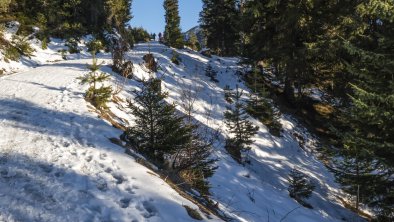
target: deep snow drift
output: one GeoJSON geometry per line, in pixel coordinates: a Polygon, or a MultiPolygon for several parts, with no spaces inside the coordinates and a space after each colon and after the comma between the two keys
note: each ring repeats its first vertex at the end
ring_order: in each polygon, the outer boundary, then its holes
{"type": "MultiPolygon", "coordinates": [[[[85,87],[78,84],[76,78],[87,72],[86,65],[88,58],[59,62],[0,78],[0,221],[185,221],[192,220],[182,205],[196,206],[178,194],[153,173],[125,154],[123,149],[111,143],[108,138],[117,138],[122,132],[112,127],[89,110],[83,96],[85,87]]],[[[171,63],[172,50],[155,42],[137,45],[128,55],[133,62],[135,78],[146,78],[150,75],[142,64],[142,56],[151,51],[157,59],[162,69],[155,75],[163,77],[163,88],[169,92],[168,102],[181,103],[183,89],[190,88],[197,92],[194,115],[196,121],[209,130],[219,132],[219,139],[215,146],[214,156],[220,159],[217,163],[219,167],[214,176],[210,178],[212,197],[224,214],[238,221],[296,221],[303,222],[356,220],[357,216],[342,206],[335,195],[342,195],[332,176],[312,153],[314,141],[290,116],[282,116],[281,121],[284,127],[283,137],[278,138],[271,135],[265,126],[254,120],[260,129],[250,154],[251,165],[242,166],[232,160],[223,147],[226,133],[223,117],[226,105],[223,89],[226,84],[233,88],[238,84],[247,91],[235,74],[238,68],[237,59],[214,57],[210,59],[191,51],[177,50],[182,61],[180,66],[171,63]],[[312,178],[317,188],[309,201],[315,209],[306,209],[288,196],[286,176],[293,167],[305,172],[312,178]],[[209,61],[218,72],[219,83],[210,82],[204,71],[209,61]],[[294,134],[303,136],[307,145],[303,150],[300,146],[294,134]]],[[[112,112],[128,122],[133,120],[125,105],[112,103],[108,105],[112,112]]],[[[124,99],[132,98],[132,92],[140,85],[134,80],[127,80],[122,91],[118,96],[124,99]]],[[[113,74],[113,85],[124,80],[113,74]]],[[[109,64],[109,56],[101,54],[100,59],[109,64]]],[[[103,66],[102,70],[111,73],[109,66],[103,66]]],[[[184,111],[178,104],[179,112],[184,111]]]]}

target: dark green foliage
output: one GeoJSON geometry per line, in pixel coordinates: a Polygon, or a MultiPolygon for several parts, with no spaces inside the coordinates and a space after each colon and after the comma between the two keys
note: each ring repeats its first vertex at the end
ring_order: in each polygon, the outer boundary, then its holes
{"type": "Polygon", "coordinates": [[[97,39],[92,39],[94,40],[89,41],[86,45],[88,49],[88,51],[92,54],[96,54],[100,52],[102,50],[104,50],[104,46],[102,42],[101,41],[97,39]]]}
{"type": "Polygon", "coordinates": [[[363,1],[354,3],[352,7],[343,12],[342,16],[346,18],[347,23],[341,25],[346,40],[341,41],[343,70],[346,75],[351,77],[349,103],[342,111],[343,127],[335,130],[343,145],[341,155],[336,161],[337,168],[336,173],[338,181],[342,183],[346,191],[354,196],[356,209],[363,203],[373,208],[380,221],[389,221],[394,219],[394,131],[394,83],[393,79],[394,73],[394,17],[393,13],[394,7],[394,1],[363,1]]]}
{"type": "Polygon", "coordinates": [[[250,98],[247,105],[246,110],[251,116],[259,120],[265,125],[269,128],[270,133],[275,136],[280,136],[280,133],[282,129],[282,127],[279,121],[279,114],[276,112],[274,110],[271,103],[267,99],[256,94],[251,94],[250,98]]]}
{"type": "Polygon", "coordinates": [[[136,28],[130,28],[130,30],[135,42],[139,43],[140,42],[146,42],[150,41],[151,36],[144,28],[140,27],[136,28]]]}
{"type": "Polygon", "coordinates": [[[78,40],[74,38],[71,38],[67,40],[65,44],[68,48],[69,53],[72,54],[79,53],[80,51],[79,44],[78,46],[79,42],[78,40]]]}
{"type": "Polygon", "coordinates": [[[232,136],[226,139],[226,144],[225,146],[228,151],[233,157],[236,160],[241,163],[243,162],[242,157],[242,152],[247,151],[251,148],[249,146],[254,142],[251,138],[256,134],[259,128],[251,123],[248,119],[249,117],[246,112],[246,107],[241,98],[242,98],[243,92],[237,86],[236,90],[229,95],[232,100],[234,101],[232,105],[227,106],[227,110],[224,114],[226,124],[232,136]]]}
{"type": "Polygon", "coordinates": [[[228,56],[232,55],[236,55],[237,51],[237,44],[239,41],[239,32],[238,28],[240,24],[238,24],[239,18],[239,11],[237,8],[237,0],[224,0],[220,1],[214,0],[203,0],[203,10],[200,14],[200,20],[201,26],[207,39],[207,47],[211,49],[215,54],[220,55],[228,56]]]}
{"type": "Polygon", "coordinates": [[[210,64],[209,62],[205,70],[205,75],[210,78],[211,81],[216,82],[220,82],[217,79],[217,71],[213,69],[211,62],[210,64]]]}
{"type": "Polygon", "coordinates": [[[15,61],[19,61],[20,57],[21,56],[19,52],[15,47],[10,46],[6,47],[6,48],[4,52],[5,59],[15,61]]]}
{"type": "Polygon", "coordinates": [[[93,60],[92,65],[87,66],[89,67],[90,72],[84,76],[79,78],[81,82],[81,84],[89,84],[89,87],[85,95],[85,98],[95,106],[96,108],[101,109],[105,109],[107,108],[106,104],[110,99],[112,95],[112,88],[109,86],[104,86],[103,82],[109,79],[111,77],[105,73],[99,72],[100,66],[101,65],[97,63],[97,59],[93,56],[93,60]],[[100,87],[98,86],[100,83],[100,87]]]}
{"type": "Polygon", "coordinates": [[[0,43],[2,43],[2,45],[0,49],[4,50],[4,55],[6,60],[19,61],[20,57],[23,56],[31,57],[35,51],[30,45],[26,38],[22,36],[13,36],[12,41],[10,42],[0,36],[0,43]]]}
{"type": "Polygon", "coordinates": [[[305,174],[296,169],[292,169],[292,170],[289,175],[288,181],[289,185],[288,189],[290,197],[294,198],[298,202],[303,205],[309,208],[311,208],[311,206],[305,202],[305,198],[306,199],[310,198],[315,187],[311,182],[308,176],[305,174]]]}
{"type": "Polygon", "coordinates": [[[186,43],[187,46],[196,51],[200,51],[201,50],[201,46],[198,40],[197,36],[194,32],[190,32],[192,33],[188,36],[188,39],[186,43]]]}
{"type": "Polygon", "coordinates": [[[164,99],[167,97],[167,93],[162,92],[161,87],[161,80],[157,79],[151,79],[144,81],[141,91],[135,91],[135,103],[129,102],[129,106],[136,119],[136,124],[128,129],[126,133],[129,143],[136,149],[150,158],[156,161],[160,164],[164,164],[165,154],[173,154],[182,146],[188,142],[188,134],[193,130],[189,127],[183,126],[183,120],[181,116],[176,115],[176,110],[174,105],[167,104],[164,99]]]}
{"type": "Polygon", "coordinates": [[[41,48],[44,50],[46,50],[48,47],[47,43],[48,45],[48,41],[47,38],[43,38],[41,42],[41,48]]]}
{"type": "Polygon", "coordinates": [[[164,3],[165,15],[165,19],[166,23],[164,35],[164,40],[167,45],[179,49],[184,47],[184,43],[183,38],[180,27],[180,22],[179,11],[178,0],[165,0],[164,3]]]}
{"type": "Polygon", "coordinates": [[[21,24],[20,32],[24,32],[33,26],[37,26],[41,28],[41,32],[54,36],[64,38],[79,37],[86,34],[99,33],[105,30],[112,30],[113,27],[118,28],[125,25],[131,18],[130,12],[131,0],[74,0],[70,1],[54,0],[49,1],[45,0],[13,0],[8,14],[15,17],[21,24]]]}
{"type": "Polygon", "coordinates": [[[180,65],[182,60],[181,59],[179,55],[176,51],[172,51],[172,53],[171,62],[177,65],[180,65]]]}
{"type": "Polygon", "coordinates": [[[183,205],[185,208],[189,216],[196,220],[203,220],[202,216],[200,214],[197,210],[190,207],[186,205],[183,205]]]}

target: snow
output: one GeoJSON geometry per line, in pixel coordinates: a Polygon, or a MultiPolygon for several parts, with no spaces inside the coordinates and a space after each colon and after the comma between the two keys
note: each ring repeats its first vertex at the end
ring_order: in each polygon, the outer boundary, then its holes
{"type": "Polygon", "coordinates": [[[85,86],[80,86],[76,78],[87,72],[86,66],[90,59],[80,59],[60,62],[43,66],[24,72],[0,78],[0,221],[193,221],[182,205],[187,205],[197,210],[198,207],[178,194],[159,177],[124,153],[124,149],[112,144],[108,139],[117,137],[122,133],[100,119],[92,111],[90,113],[83,96],[85,86]]]}
{"type": "MultiPolygon", "coordinates": [[[[46,62],[59,57],[57,50],[65,45],[61,40],[52,40],[46,52],[38,50],[35,57],[27,61],[36,61],[40,66],[34,69],[27,65],[17,69],[19,73],[0,78],[0,221],[193,221],[182,205],[187,205],[197,209],[198,207],[181,196],[149,169],[137,163],[135,159],[125,154],[124,149],[110,142],[109,138],[118,138],[122,132],[99,118],[91,109],[83,98],[85,88],[75,79],[87,72],[86,64],[91,62],[87,53],[71,55],[68,61],[46,62]]],[[[152,52],[162,68],[156,75],[163,78],[163,88],[169,92],[168,102],[177,104],[180,112],[184,112],[181,107],[183,88],[193,88],[197,94],[193,116],[196,122],[213,134],[218,131],[219,138],[215,144],[214,156],[219,158],[217,172],[210,178],[212,198],[218,205],[223,214],[237,221],[290,221],[303,222],[356,220],[357,216],[342,206],[335,196],[343,196],[332,175],[318,159],[314,153],[316,140],[290,116],[282,115],[281,120],[284,130],[281,138],[272,136],[264,125],[255,120],[251,119],[260,128],[249,156],[251,164],[239,165],[227,153],[223,146],[227,134],[223,119],[226,104],[223,89],[226,84],[233,88],[237,85],[247,93],[247,89],[235,74],[238,67],[238,59],[216,57],[208,58],[189,50],[176,50],[182,60],[180,67],[170,62],[173,50],[156,42],[137,44],[127,57],[134,62],[134,79],[143,79],[152,75],[142,64],[142,56],[152,52]],[[288,196],[286,176],[294,166],[310,176],[317,187],[309,202],[315,209],[306,209],[288,196]],[[210,82],[204,71],[209,61],[218,72],[219,83],[210,82]],[[300,135],[306,142],[302,147],[294,135],[300,135]]],[[[141,86],[136,80],[125,80],[110,71],[109,67],[104,65],[102,71],[112,74],[112,84],[126,82],[118,96],[123,100],[133,98],[132,92],[141,86]]],[[[110,103],[109,108],[125,124],[132,123],[133,119],[125,103],[110,103]]],[[[109,54],[98,54],[100,60],[110,63],[109,54]]],[[[206,220],[214,221],[220,220],[211,215],[212,219],[200,212],[206,220]]]]}

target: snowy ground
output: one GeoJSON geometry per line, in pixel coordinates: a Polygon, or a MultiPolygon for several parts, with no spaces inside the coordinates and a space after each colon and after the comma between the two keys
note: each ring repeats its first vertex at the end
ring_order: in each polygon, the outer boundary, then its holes
{"type": "Polygon", "coordinates": [[[111,143],[107,138],[118,137],[121,133],[89,111],[83,96],[83,87],[78,84],[76,78],[86,72],[86,64],[91,60],[73,60],[35,68],[29,71],[0,78],[0,221],[143,221],[192,221],[182,204],[194,208],[198,207],[181,197],[164,182],[148,169],[136,163],[134,159],[124,154],[124,150],[111,143]]]}
{"type": "MultiPolygon", "coordinates": [[[[110,142],[108,138],[117,138],[121,133],[89,111],[83,98],[84,86],[79,85],[76,78],[87,72],[85,65],[91,61],[84,54],[69,57],[74,60],[51,63],[35,68],[26,67],[28,71],[0,78],[0,221],[191,221],[182,204],[197,207],[174,191],[163,181],[146,168],[136,163],[134,159],[124,154],[124,150],[110,142]]],[[[178,50],[183,63],[179,67],[171,63],[172,50],[157,43],[138,44],[128,56],[135,64],[135,77],[141,78],[150,76],[142,65],[142,55],[152,51],[163,69],[156,75],[164,77],[163,85],[170,95],[169,102],[181,103],[182,89],[191,88],[198,91],[194,116],[201,125],[213,131],[219,130],[220,140],[216,143],[214,155],[220,159],[217,172],[210,180],[212,185],[212,198],[226,215],[238,221],[289,221],[302,222],[333,221],[355,221],[359,218],[339,204],[334,195],[342,195],[329,172],[306,148],[302,149],[294,136],[295,132],[305,137],[308,148],[313,149],[313,140],[289,117],[283,116],[281,120],[285,130],[281,139],[270,135],[266,127],[254,120],[260,128],[250,155],[251,165],[241,166],[231,159],[222,146],[226,134],[223,119],[226,104],[223,91],[224,85],[245,87],[236,79],[237,60],[232,58],[206,58],[192,51],[178,50]],[[315,209],[306,209],[288,196],[286,176],[294,166],[311,176],[317,188],[309,201],[315,209]],[[204,70],[209,60],[218,71],[219,83],[210,82],[204,74],[204,70]]],[[[124,107],[111,103],[109,108],[118,116],[131,122],[132,118],[124,107]]],[[[130,98],[133,90],[138,88],[138,82],[129,79],[119,97],[130,98]]],[[[100,55],[100,59],[108,62],[109,55],[100,55]]],[[[114,83],[123,81],[117,76],[113,76],[114,83]]],[[[109,66],[103,66],[103,71],[110,72],[109,66]]],[[[47,53],[58,56],[53,50],[47,53]]]]}

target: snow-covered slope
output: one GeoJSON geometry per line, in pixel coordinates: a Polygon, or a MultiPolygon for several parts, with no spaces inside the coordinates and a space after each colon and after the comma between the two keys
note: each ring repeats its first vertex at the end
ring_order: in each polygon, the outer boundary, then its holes
{"type": "Polygon", "coordinates": [[[23,73],[15,74],[0,78],[0,221],[169,221],[193,221],[182,205],[187,205],[193,208],[198,207],[179,195],[156,175],[125,154],[123,149],[111,143],[108,138],[118,137],[121,133],[89,111],[83,97],[84,87],[80,86],[76,79],[87,71],[85,67],[90,60],[74,60],[40,67],[23,73]]]}
{"type": "MultiPolygon", "coordinates": [[[[177,50],[183,63],[178,67],[170,62],[173,50],[156,43],[138,45],[130,56],[133,61],[141,63],[142,56],[150,51],[153,52],[163,70],[159,71],[158,76],[164,76],[163,83],[170,96],[169,101],[180,105],[182,99],[182,89],[189,88],[199,91],[195,105],[194,117],[200,124],[214,131],[220,130],[220,140],[216,145],[215,154],[220,160],[218,164],[219,168],[211,180],[213,199],[219,203],[219,207],[226,215],[241,221],[294,221],[305,222],[354,220],[357,216],[342,206],[336,196],[343,196],[334,180],[333,176],[319,160],[312,153],[315,141],[310,135],[289,116],[282,116],[281,121],[284,128],[283,137],[278,138],[271,135],[264,125],[254,120],[255,124],[259,126],[260,130],[254,139],[255,143],[250,153],[251,164],[244,166],[238,164],[231,159],[223,147],[227,133],[223,121],[226,104],[223,88],[227,85],[234,89],[237,84],[247,92],[248,90],[235,74],[238,68],[238,60],[234,58],[226,58],[214,57],[210,59],[202,56],[195,52],[187,50],[177,50]],[[294,200],[290,198],[287,189],[287,176],[292,168],[296,168],[308,174],[316,185],[316,189],[309,201],[315,209],[308,209],[301,206],[294,200]],[[204,71],[209,61],[218,72],[219,83],[210,82],[204,71]],[[301,135],[304,140],[305,146],[301,148],[298,141],[301,135]]],[[[137,76],[149,76],[138,68],[137,76]]],[[[178,106],[179,111],[183,110],[178,106]]]]}
{"type": "MultiPolygon", "coordinates": [[[[25,72],[0,78],[0,221],[192,221],[182,204],[198,208],[174,191],[162,180],[148,169],[140,165],[121,148],[111,143],[108,138],[117,138],[122,133],[90,111],[83,97],[85,87],[78,84],[76,78],[87,72],[86,65],[90,59],[78,59],[45,65],[25,72]]],[[[304,135],[308,148],[313,149],[313,139],[288,116],[283,116],[281,120],[285,130],[281,138],[273,137],[262,123],[254,121],[260,128],[250,155],[251,164],[243,166],[232,160],[222,146],[227,133],[222,119],[226,104],[223,91],[225,85],[233,87],[238,84],[247,91],[235,75],[238,59],[214,57],[210,59],[191,51],[177,50],[183,62],[179,67],[171,63],[172,50],[155,42],[138,45],[128,56],[135,63],[134,72],[136,79],[151,76],[142,65],[142,56],[151,51],[157,59],[162,69],[155,75],[164,76],[163,85],[170,95],[168,101],[180,104],[182,89],[191,88],[198,91],[194,115],[196,121],[209,130],[219,132],[219,140],[215,145],[214,155],[219,158],[217,171],[210,180],[212,187],[212,198],[225,215],[239,221],[287,221],[306,222],[355,220],[356,216],[341,205],[334,195],[342,195],[334,181],[333,177],[308,149],[301,149],[294,135],[304,135]],[[314,209],[306,209],[288,196],[286,176],[293,166],[310,175],[317,187],[310,200],[314,209]],[[204,70],[209,60],[218,71],[219,83],[210,82],[204,74],[204,70]]],[[[113,113],[132,122],[132,118],[125,107],[111,102],[109,106],[113,113]]],[[[128,80],[119,96],[124,99],[131,98],[133,90],[140,85],[134,80],[128,80]]],[[[100,59],[109,62],[109,55],[100,55],[100,59]]],[[[113,75],[114,82],[122,82],[119,76],[113,75]]],[[[102,70],[110,73],[109,67],[104,66],[102,70]]]]}

